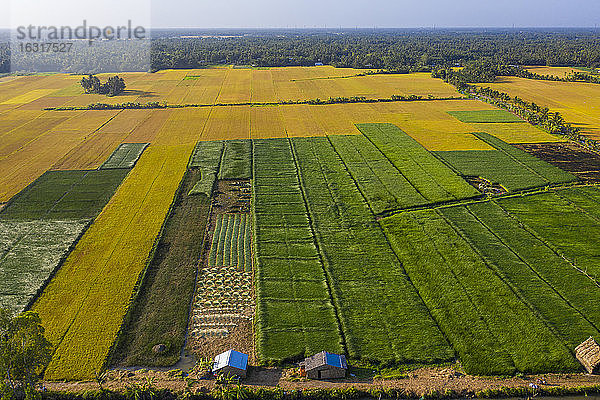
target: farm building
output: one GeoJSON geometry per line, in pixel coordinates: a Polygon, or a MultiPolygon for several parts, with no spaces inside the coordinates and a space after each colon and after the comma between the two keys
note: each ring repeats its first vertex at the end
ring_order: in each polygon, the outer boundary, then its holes
{"type": "Polygon", "coordinates": [[[322,352],[307,358],[302,363],[301,361],[300,366],[305,372],[307,377],[311,379],[328,379],[343,378],[346,376],[347,366],[347,362],[344,355],[338,355],[324,351],[322,352]]]}
{"type": "Polygon", "coordinates": [[[600,345],[595,341],[593,337],[591,337],[575,348],[575,354],[577,358],[590,374],[592,374],[600,372],[600,345]]]}
{"type": "Polygon", "coordinates": [[[246,377],[248,360],[248,355],[232,350],[216,355],[213,365],[212,371],[214,375],[221,374],[234,376],[235,375],[244,378],[246,377]]]}

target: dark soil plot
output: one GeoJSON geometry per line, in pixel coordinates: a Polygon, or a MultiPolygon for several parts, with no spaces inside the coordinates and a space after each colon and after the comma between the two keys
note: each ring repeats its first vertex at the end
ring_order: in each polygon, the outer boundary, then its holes
{"type": "Polygon", "coordinates": [[[483,110],[479,111],[450,111],[447,113],[464,123],[524,123],[525,121],[517,116],[505,110],[483,110]]]}
{"type": "Polygon", "coordinates": [[[575,175],[584,181],[596,183],[600,181],[600,154],[585,148],[573,142],[566,142],[562,143],[546,143],[524,144],[515,144],[513,146],[525,151],[530,154],[575,175]]]}
{"type": "Polygon", "coordinates": [[[147,270],[142,287],[131,312],[131,318],[125,327],[113,359],[114,364],[130,366],[142,365],[147,366],[168,366],[177,363],[184,343],[190,303],[193,295],[198,261],[203,248],[205,228],[207,223],[210,204],[210,200],[203,196],[188,196],[187,193],[199,178],[199,170],[189,170],[185,178],[180,193],[169,216],[155,254],[147,270]],[[160,353],[153,352],[152,348],[160,343],[166,346],[165,350],[160,353]]]}
{"type": "Polygon", "coordinates": [[[76,219],[95,218],[111,198],[129,171],[128,169],[119,169],[117,170],[66,171],[51,171],[47,172],[13,198],[0,214],[0,219],[20,219],[24,220],[33,219],[76,219]]]}
{"type": "Polygon", "coordinates": [[[109,157],[102,165],[99,169],[110,169],[133,168],[140,157],[149,144],[147,143],[122,143],[109,157]]]}

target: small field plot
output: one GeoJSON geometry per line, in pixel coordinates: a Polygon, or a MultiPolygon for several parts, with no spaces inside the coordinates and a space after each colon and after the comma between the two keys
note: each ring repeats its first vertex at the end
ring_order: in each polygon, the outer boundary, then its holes
{"type": "Polygon", "coordinates": [[[509,191],[516,191],[564,183],[577,181],[576,177],[564,171],[509,145],[501,140],[486,134],[474,134],[499,150],[485,151],[456,151],[436,152],[435,154],[463,176],[482,178],[494,184],[499,184],[509,191]]]}
{"type": "Polygon", "coordinates": [[[224,151],[219,173],[219,179],[251,179],[251,162],[252,144],[250,140],[231,140],[224,142],[224,151]]]}
{"type": "Polygon", "coordinates": [[[143,152],[149,144],[147,143],[122,143],[101,166],[100,169],[112,169],[133,168],[143,152]]]}
{"type": "Polygon", "coordinates": [[[475,124],[471,124],[471,132],[484,132],[492,135],[508,143],[514,144],[521,143],[536,143],[559,142],[566,142],[565,138],[558,135],[553,135],[544,131],[540,128],[534,126],[528,123],[521,124],[511,123],[477,123],[475,124]]]}
{"type": "Polygon", "coordinates": [[[600,282],[600,264],[598,260],[599,249],[597,244],[600,237],[600,192],[597,187],[586,187],[584,188],[575,188],[519,198],[510,198],[499,200],[499,205],[533,231],[539,237],[559,254],[563,256],[575,267],[588,274],[595,282],[600,282]]]}
{"type": "Polygon", "coordinates": [[[493,136],[486,133],[474,133],[476,137],[484,141],[518,163],[523,165],[524,169],[530,171],[536,175],[540,176],[551,184],[559,184],[572,182],[576,182],[577,178],[573,175],[567,172],[529,154],[493,136]]]}
{"type": "Polygon", "coordinates": [[[0,220],[5,219],[70,219],[95,218],[113,195],[130,170],[123,170],[105,171],[94,170],[90,171],[48,171],[16,196],[0,214],[0,220]]]}
{"type": "Polygon", "coordinates": [[[0,220],[0,305],[18,313],[24,309],[41,288],[55,270],[72,245],[80,235],[87,225],[88,221],[84,220],[76,221],[14,221],[0,220]]]}
{"type": "Polygon", "coordinates": [[[365,136],[382,152],[397,169],[411,184],[421,196],[431,203],[439,203],[478,196],[480,193],[413,139],[393,124],[359,124],[358,127],[365,136]]]}
{"type": "Polygon", "coordinates": [[[533,373],[557,371],[577,371],[579,367],[571,352],[560,339],[512,290],[501,278],[488,268],[484,261],[434,209],[398,214],[381,221],[384,230],[405,269],[440,327],[457,352],[464,368],[468,373],[480,375],[508,375],[517,371],[533,373]]]}
{"type": "Polygon", "coordinates": [[[226,214],[217,216],[215,230],[213,236],[208,263],[209,267],[238,267],[245,270],[252,271],[251,236],[251,225],[247,214],[226,214]]]}
{"type": "MultiPolygon", "coordinates": [[[[342,329],[347,350],[351,357],[391,363],[420,363],[445,362],[454,358],[454,352],[435,323],[387,241],[375,218],[347,170],[327,138],[293,138],[292,142],[301,184],[306,197],[306,202],[342,329]]],[[[277,217],[272,223],[278,224],[277,217]]]]}
{"type": "Polygon", "coordinates": [[[464,123],[525,123],[525,121],[517,116],[505,110],[483,110],[479,111],[448,111],[448,113],[464,123]]]}
{"type": "Polygon", "coordinates": [[[355,135],[343,136],[330,136],[329,139],[358,186],[373,212],[379,214],[385,211],[422,205],[429,203],[393,164],[363,135],[355,135]]]}
{"type": "Polygon", "coordinates": [[[439,211],[454,227],[479,253],[485,261],[527,304],[538,312],[547,325],[557,332],[566,345],[572,350],[589,336],[598,336],[598,324],[600,305],[592,299],[600,290],[589,278],[579,272],[544,243],[533,235],[516,219],[502,209],[494,202],[486,202],[463,206],[443,208],[439,211]]]}
{"type": "Polygon", "coordinates": [[[297,358],[324,350],[339,352],[343,351],[341,335],[326,283],[326,279],[310,224],[289,141],[285,139],[254,140],[253,176],[254,207],[257,295],[256,350],[261,361],[279,361],[297,358]]]}
{"type": "Polygon", "coordinates": [[[211,141],[209,142],[198,142],[195,147],[190,160],[189,167],[199,169],[201,172],[201,178],[193,187],[190,192],[191,195],[197,195],[201,194],[210,197],[214,188],[219,171],[224,147],[224,141],[211,141]]]}

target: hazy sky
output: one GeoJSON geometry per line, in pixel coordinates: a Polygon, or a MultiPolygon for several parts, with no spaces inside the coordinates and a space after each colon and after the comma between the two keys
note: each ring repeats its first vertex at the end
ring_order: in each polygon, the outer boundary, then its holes
{"type": "MultiPolygon", "coordinates": [[[[147,17],[145,10],[137,17],[135,9],[151,10],[153,27],[189,27],[208,28],[231,27],[375,27],[512,27],[553,27],[578,26],[589,27],[600,26],[600,1],[596,0],[394,0],[104,0],[0,0],[0,9],[5,10],[10,1],[16,6],[18,18],[12,19],[36,24],[52,15],[61,21],[45,22],[54,24],[65,23],[73,24],[85,17],[88,21],[96,18],[96,24],[108,24],[116,18],[120,20],[124,16],[144,21],[147,17]],[[114,10],[120,11],[115,18],[114,10]]],[[[3,11],[0,15],[0,26],[16,26],[3,11]]]]}

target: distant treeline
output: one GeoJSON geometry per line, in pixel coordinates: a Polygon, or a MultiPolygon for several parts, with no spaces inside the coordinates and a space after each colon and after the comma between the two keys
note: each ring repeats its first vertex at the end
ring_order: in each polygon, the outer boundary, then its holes
{"type": "MultiPolygon", "coordinates": [[[[486,61],[500,65],[532,65],[600,67],[600,30],[584,29],[528,30],[477,29],[476,30],[286,30],[252,31],[153,31],[151,58],[152,70],[171,68],[200,68],[217,64],[228,64],[264,67],[281,66],[309,66],[318,63],[340,67],[367,68],[401,71],[427,71],[440,66],[462,66],[474,61],[486,61]]],[[[8,70],[9,47],[0,45],[0,72],[8,70]]],[[[86,54],[86,61],[101,67],[104,55],[99,52],[86,54]],[[97,58],[97,62],[88,58],[97,58]]],[[[78,66],[62,65],[66,72],[93,73],[98,71],[77,71],[78,66]]],[[[127,54],[128,65],[137,55],[127,54]]]]}

